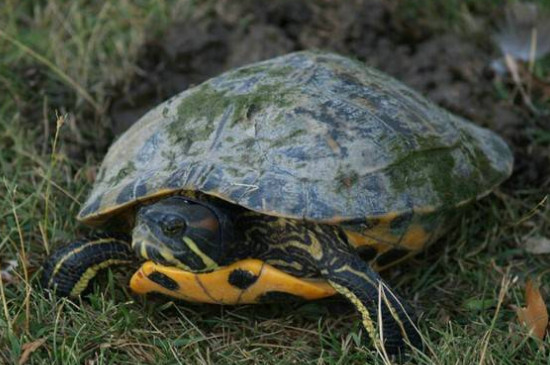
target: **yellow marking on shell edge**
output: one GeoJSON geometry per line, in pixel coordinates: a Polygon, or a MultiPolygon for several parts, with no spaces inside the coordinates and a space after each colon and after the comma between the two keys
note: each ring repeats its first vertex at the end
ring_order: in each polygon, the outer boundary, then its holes
{"type": "Polygon", "coordinates": [[[92,246],[108,242],[115,241],[115,239],[111,238],[106,238],[97,240],[93,241],[90,241],[74,250],[69,252],[64,256],[59,259],[52,272],[48,285],[52,287],[54,278],[60,269],[64,262],[74,255],[79,253],[84,250],[92,246]]]}
{"type": "MultiPolygon", "coordinates": [[[[415,224],[411,224],[405,232],[402,237],[397,236],[391,233],[391,220],[389,217],[386,222],[382,222],[368,231],[364,234],[347,230],[345,232],[350,243],[353,247],[370,246],[376,249],[379,255],[393,248],[399,247],[407,249],[414,253],[422,250],[428,242],[431,237],[421,225],[415,224]]],[[[391,267],[394,263],[384,266],[384,268],[391,267]]],[[[395,263],[402,261],[398,259],[395,263]]]]}
{"type": "Polygon", "coordinates": [[[87,286],[90,280],[96,275],[98,271],[112,265],[123,264],[130,262],[129,260],[113,259],[108,259],[96,265],[90,267],[82,274],[80,278],[77,282],[73,287],[70,293],[70,297],[76,297],[81,294],[81,293],[87,286]]]}
{"type": "Polygon", "coordinates": [[[429,238],[429,236],[426,231],[422,226],[418,225],[411,225],[407,230],[400,244],[402,246],[413,251],[419,251],[423,249],[427,242],[429,238]]]}
{"type": "Polygon", "coordinates": [[[138,294],[146,294],[150,292],[157,292],[186,301],[225,304],[229,305],[258,303],[263,295],[269,292],[283,292],[301,297],[306,300],[318,299],[334,295],[337,291],[330,284],[323,280],[305,279],[292,276],[260,260],[246,259],[208,273],[195,273],[172,267],[163,266],[149,261],[143,264],[141,268],[131,278],[130,285],[131,289],[138,294]],[[229,283],[229,275],[236,269],[247,270],[259,278],[246,289],[239,289],[229,283]],[[149,279],[149,275],[156,271],[162,273],[178,283],[180,289],[172,290],[168,289],[149,279]]]}
{"type": "Polygon", "coordinates": [[[349,241],[354,247],[365,246],[373,246],[379,253],[385,250],[388,245],[380,242],[373,238],[369,237],[357,232],[346,230],[345,232],[349,241]]]}
{"type": "Polygon", "coordinates": [[[194,253],[200,257],[206,267],[205,269],[213,269],[217,267],[218,267],[217,263],[214,261],[208,256],[201,251],[196,244],[192,239],[186,236],[183,239],[186,244],[194,253]]]}
{"type": "Polygon", "coordinates": [[[377,338],[377,332],[375,331],[375,327],[368,310],[354,293],[347,288],[332,281],[328,282],[341,294],[348,298],[357,309],[362,316],[362,322],[370,337],[375,343],[377,338]]]}

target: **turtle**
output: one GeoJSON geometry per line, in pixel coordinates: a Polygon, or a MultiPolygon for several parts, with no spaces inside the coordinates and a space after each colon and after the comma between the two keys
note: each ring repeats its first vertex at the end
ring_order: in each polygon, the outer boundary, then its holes
{"type": "Polygon", "coordinates": [[[112,144],[98,171],[92,191],[77,217],[81,222],[104,231],[59,249],[44,262],[43,285],[67,296],[80,296],[99,269],[140,259],[145,261],[130,280],[130,287],[138,294],[159,293],[185,300],[229,305],[292,300],[310,300],[341,294],[358,310],[362,325],[373,342],[392,354],[404,353],[408,347],[423,348],[414,310],[378,273],[415,254],[444,235],[463,212],[466,205],[490,193],[512,173],[513,152],[499,136],[445,110],[393,78],[354,59],[330,52],[309,50],[292,53],[231,70],[175,95],[147,113],[112,144]]]}

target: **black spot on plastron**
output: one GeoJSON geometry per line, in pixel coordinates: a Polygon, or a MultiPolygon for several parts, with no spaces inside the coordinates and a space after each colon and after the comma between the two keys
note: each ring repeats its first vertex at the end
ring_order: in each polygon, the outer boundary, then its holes
{"type": "Polygon", "coordinates": [[[394,248],[382,254],[376,259],[376,263],[380,266],[386,266],[404,257],[409,254],[410,254],[411,251],[406,249],[400,248],[394,248]]]}
{"type": "Polygon", "coordinates": [[[161,272],[155,271],[149,275],[148,276],[149,279],[154,282],[167,289],[172,291],[177,290],[180,288],[178,283],[177,282],[161,272]]]}
{"type": "Polygon", "coordinates": [[[376,256],[378,252],[375,247],[367,245],[361,245],[363,246],[358,246],[356,249],[358,254],[363,261],[369,262],[373,260],[376,256]]]}
{"type": "Polygon", "coordinates": [[[230,284],[240,289],[244,290],[251,286],[251,285],[257,281],[258,277],[249,271],[240,269],[236,269],[230,273],[228,280],[230,284]]]}
{"type": "Polygon", "coordinates": [[[262,295],[258,298],[258,302],[263,303],[276,303],[281,302],[285,303],[300,302],[306,301],[306,299],[297,295],[284,292],[280,291],[269,291],[262,295]]]}

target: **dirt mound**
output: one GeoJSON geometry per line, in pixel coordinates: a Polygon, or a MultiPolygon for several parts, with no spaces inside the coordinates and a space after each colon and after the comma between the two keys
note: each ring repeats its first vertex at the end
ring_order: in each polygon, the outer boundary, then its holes
{"type": "Polygon", "coordinates": [[[198,12],[187,22],[173,25],[160,39],[152,41],[144,47],[139,67],[144,71],[134,82],[130,92],[113,102],[111,110],[114,132],[118,135],[149,109],[170,96],[231,68],[298,50],[314,48],[330,50],[357,58],[399,79],[449,110],[490,128],[503,136],[512,144],[516,153],[516,176],[509,184],[516,186],[541,186],[550,174],[549,158],[541,146],[531,146],[531,131],[524,122],[530,117],[525,109],[507,100],[498,99],[494,84],[494,75],[489,66],[498,55],[488,41],[489,37],[473,40],[462,35],[440,32],[424,23],[423,19],[413,19],[401,16],[400,9],[387,1],[361,0],[334,2],[313,2],[305,0],[292,0],[230,1],[218,1],[215,6],[198,12]]]}

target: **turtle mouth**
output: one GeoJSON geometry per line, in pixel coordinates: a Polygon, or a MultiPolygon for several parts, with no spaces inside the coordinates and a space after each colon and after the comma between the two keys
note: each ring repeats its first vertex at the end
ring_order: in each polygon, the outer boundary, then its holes
{"type": "Polygon", "coordinates": [[[146,260],[150,260],[158,264],[166,266],[175,266],[183,268],[187,268],[182,263],[175,259],[172,251],[161,242],[155,239],[148,227],[139,224],[134,230],[133,235],[132,246],[137,256],[146,260]]]}
{"type": "Polygon", "coordinates": [[[148,241],[144,240],[132,240],[132,246],[137,256],[142,258],[146,260],[150,260],[158,264],[166,266],[174,266],[178,264],[177,262],[171,262],[166,259],[159,251],[157,247],[148,243],[148,241]]]}

